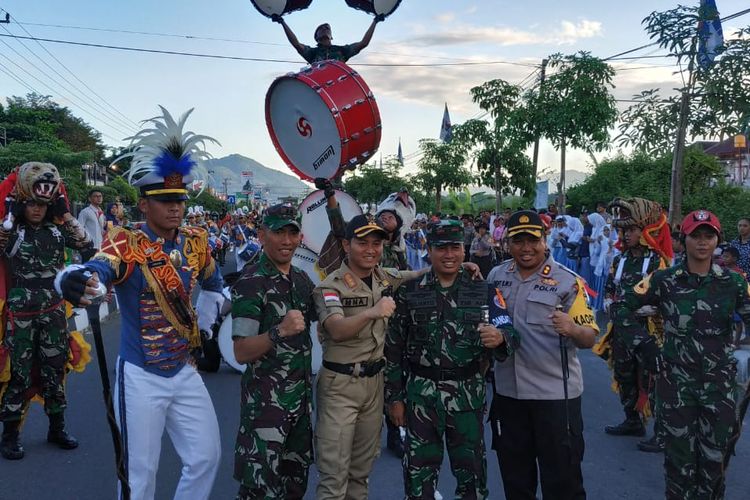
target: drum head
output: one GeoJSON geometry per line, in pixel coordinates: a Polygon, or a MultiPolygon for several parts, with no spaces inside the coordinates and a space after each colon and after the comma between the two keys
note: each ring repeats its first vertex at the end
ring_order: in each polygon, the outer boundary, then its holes
{"type": "Polygon", "coordinates": [[[402,0],[346,0],[346,3],[351,7],[360,10],[362,10],[375,15],[382,14],[387,17],[397,9],[402,0]]]}
{"type": "Polygon", "coordinates": [[[316,270],[318,258],[317,254],[311,250],[300,245],[294,252],[291,264],[299,268],[309,276],[314,285],[319,285],[321,281],[321,274],[316,270]]]}
{"type": "MultiPolygon", "coordinates": [[[[298,209],[301,215],[301,228],[304,245],[318,255],[331,229],[326,210],[326,199],[322,189],[313,192],[304,199],[298,209]]],[[[362,211],[354,198],[342,191],[336,190],[335,195],[340,207],[345,221],[350,221],[355,215],[361,215],[362,211]]]]}
{"type": "Polygon", "coordinates": [[[262,14],[270,18],[273,14],[281,15],[296,10],[306,9],[311,4],[312,0],[251,0],[256,9],[262,14]]]}
{"type": "Polygon", "coordinates": [[[289,167],[305,180],[312,180],[317,177],[333,178],[337,174],[341,161],[341,138],[337,124],[328,105],[317,91],[297,78],[286,76],[277,79],[270,88],[266,97],[266,120],[270,135],[277,150],[289,167]]]}
{"type": "Polygon", "coordinates": [[[218,343],[221,354],[225,362],[234,369],[242,374],[246,369],[246,365],[238,363],[234,355],[232,335],[232,317],[230,312],[225,318],[221,325],[218,335],[218,343]]]}

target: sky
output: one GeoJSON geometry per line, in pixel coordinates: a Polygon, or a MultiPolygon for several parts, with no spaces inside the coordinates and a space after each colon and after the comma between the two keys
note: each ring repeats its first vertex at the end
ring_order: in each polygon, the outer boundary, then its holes
{"type": "MultiPolygon", "coordinates": [[[[28,93],[30,87],[68,107],[102,133],[105,145],[121,147],[123,138],[137,131],[138,121],[158,115],[158,104],[177,114],[195,107],[187,128],[217,138],[222,145],[207,148],[216,157],[237,153],[291,174],[275,150],[266,127],[264,111],[266,91],[276,77],[299,70],[306,64],[287,42],[281,27],[261,15],[248,0],[131,0],[127,1],[67,0],[0,0],[0,7],[20,23],[0,24],[0,33],[108,45],[291,61],[275,62],[209,59],[58,44],[0,37],[0,98],[28,93]],[[153,33],[139,34],[104,30],[153,33]]],[[[527,87],[536,84],[538,66],[543,58],[558,51],[567,55],[583,50],[604,58],[650,42],[640,22],[652,11],[675,8],[677,0],[631,0],[627,2],[592,0],[530,0],[523,2],[504,0],[403,0],[400,7],[377,27],[371,45],[349,63],[359,71],[377,98],[383,126],[379,156],[395,156],[400,138],[406,159],[404,173],[417,171],[419,139],[438,137],[445,102],[454,124],[482,115],[470,99],[469,88],[498,77],[527,87]],[[492,62],[482,65],[398,67],[377,64],[433,64],[458,62],[492,62]]],[[[372,20],[368,14],[348,8],[344,0],[314,0],[308,9],[288,14],[285,18],[302,43],[313,45],[313,31],[320,22],[331,23],[335,45],[359,41],[372,20]]],[[[643,90],[659,87],[666,91],[679,85],[672,59],[646,58],[632,61],[611,61],[618,71],[613,92],[617,99],[628,99],[643,90]]],[[[559,155],[550,144],[541,143],[539,169],[559,169],[559,155]]],[[[581,151],[568,151],[568,169],[588,170],[592,160],[581,151]]],[[[747,8],[747,0],[716,0],[722,17],[747,8]]],[[[725,24],[725,34],[750,22],[750,14],[725,24]]],[[[629,55],[664,55],[656,46],[629,55]]],[[[597,154],[599,158],[615,152],[597,154]]]]}

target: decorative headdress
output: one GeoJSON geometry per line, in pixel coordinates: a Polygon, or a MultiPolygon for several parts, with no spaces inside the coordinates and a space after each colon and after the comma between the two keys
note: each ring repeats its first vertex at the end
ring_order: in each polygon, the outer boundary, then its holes
{"type": "Polygon", "coordinates": [[[215,139],[204,135],[198,135],[190,131],[182,132],[188,116],[192,113],[193,107],[185,113],[176,121],[164,107],[159,106],[163,114],[143,121],[144,125],[150,123],[153,127],[143,129],[133,136],[124,140],[129,140],[132,151],[117,158],[113,163],[125,158],[132,158],[131,167],[128,172],[128,180],[134,186],[139,188],[141,196],[154,198],[163,201],[188,199],[188,185],[197,179],[207,179],[207,170],[199,164],[212,156],[205,151],[205,142],[209,141],[220,145],[215,139]]]}
{"type": "Polygon", "coordinates": [[[672,245],[671,234],[666,215],[660,204],[653,201],[641,198],[634,197],[629,199],[616,198],[610,203],[608,208],[612,209],[613,217],[612,226],[619,229],[636,226],[642,230],[641,243],[655,251],[670,263],[674,255],[672,245]]]}

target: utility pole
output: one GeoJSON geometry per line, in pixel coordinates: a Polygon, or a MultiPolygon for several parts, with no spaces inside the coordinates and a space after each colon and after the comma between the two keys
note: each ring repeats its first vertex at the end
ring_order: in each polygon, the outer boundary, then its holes
{"type": "Polygon", "coordinates": [[[6,147],[7,145],[7,132],[5,127],[0,127],[0,130],[2,135],[0,135],[0,139],[2,139],[2,143],[3,147],[6,147]]]}
{"type": "Polygon", "coordinates": [[[693,40],[689,54],[691,58],[688,67],[688,80],[686,88],[682,91],[680,107],[679,123],[673,157],[671,176],[669,211],[669,223],[673,226],[681,220],[682,208],[682,193],[686,131],[688,123],[688,117],[690,109],[690,102],[692,90],[695,80],[694,64],[697,41],[697,36],[693,40]]]}
{"type": "MultiPolygon", "coordinates": [[[[533,163],[533,176],[534,182],[536,182],[538,167],[539,145],[540,138],[537,134],[534,144],[533,155],[532,159],[533,163]]],[[[542,60],[539,83],[540,87],[540,96],[543,91],[543,87],[546,76],[546,69],[548,62],[546,58],[542,60]]]]}
{"type": "Polygon", "coordinates": [[[228,185],[230,178],[228,177],[224,177],[222,182],[224,190],[225,200],[228,195],[228,185]]]}

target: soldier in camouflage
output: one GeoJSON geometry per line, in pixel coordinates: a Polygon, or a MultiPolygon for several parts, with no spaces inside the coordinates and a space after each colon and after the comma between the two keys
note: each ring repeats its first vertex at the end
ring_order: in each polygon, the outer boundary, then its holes
{"type": "Polygon", "coordinates": [[[237,499],[302,499],[307,488],[308,470],[313,459],[311,418],[312,384],[310,323],[316,319],[312,295],[314,285],[305,272],[291,265],[291,259],[302,238],[295,208],[289,205],[277,205],[268,209],[258,233],[264,250],[258,262],[247,267],[232,289],[232,303],[234,352],[238,362],[248,364],[241,383],[241,415],[235,450],[234,478],[241,483],[237,499]]]}
{"type": "Polygon", "coordinates": [[[740,275],[712,263],[712,255],[718,244],[721,231],[720,223],[713,213],[701,210],[688,214],[682,223],[681,228],[686,250],[686,259],[678,266],[656,272],[642,281],[626,295],[625,306],[632,311],[648,305],[657,307],[664,319],[665,339],[657,364],[660,368],[657,384],[657,392],[665,449],[666,499],[723,499],[724,478],[723,456],[736,421],[734,393],[736,369],[736,362],[733,357],[733,312],[738,312],[746,326],[750,328],[750,296],[747,283],[740,275]]]}
{"type": "MultiPolygon", "coordinates": [[[[654,407],[654,379],[643,360],[644,350],[656,348],[650,331],[654,330],[654,319],[646,317],[643,311],[629,311],[623,304],[624,297],[641,279],[655,271],[669,266],[668,262],[644,241],[648,221],[637,214],[618,213],[612,224],[622,231],[623,252],[614,258],[605,287],[605,305],[610,317],[609,334],[603,342],[609,341],[611,350],[611,366],[626,418],[621,424],[605,426],[605,433],[613,435],[644,436],[646,431],[643,421],[654,407]]],[[[656,423],[654,437],[639,443],[639,449],[646,451],[660,451],[662,445],[657,440],[656,423]]],[[[643,207],[652,207],[652,211],[661,212],[657,204],[643,199],[643,207]]],[[[617,198],[613,203],[618,204],[617,198]]]]}
{"type": "Polygon", "coordinates": [[[434,498],[443,454],[443,441],[445,436],[452,470],[457,482],[455,497],[465,499],[482,499],[488,496],[485,447],[483,440],[483,419],[486,395],[484,373],[495,350],[499,359],[504,359],[513,352],[517,338],[511,326],[501,330],[489,324],[483,314],[488,308],[488,289],[485,281],[473,281],[469,273],[461,268],[463,257],[463,229],[459,221],[443,221],[429,228],[427,237],[433,269],[419,280],[412,281],[397,291],[396,312],[389,328],[385,349],[386,359],[386,397],[393,423],[407,426],[407,448],[404,459],[404,479],[406,498],[434,498]]]}
{"type": "Polygon", "coordinates": [[[0,250],[9,263],[12,279],[8,294],[8,318],[5,342],[10,352],[11,366],[11,377],[2,395],[0,406],[0,419],[5,423],[0,451],[5,459],[23,459],[24,450],[19,441],[19,427],[29,402],[34,364],[38,362],[45,411],[49,418],[50,425],[47,440],[63,449],[75,449],[78,445],[78,441],[65,431],[64,416],[66,401],[64,384],[65,366],[68,361],[69,339],[63,299],[54,287],[55,275],[64,266],[66,246],[80,251],[87,256],[94,253],[92,242],[83,229],[69,212],[65,198],[60,194],[52,205],[33,199],[15,202],[11,211],[16,217],[17,225],[10,231],[0,228],[0,250]],[[58,221],[62,220],[63,224],[55,224],[53,217],[58,221]]]}

